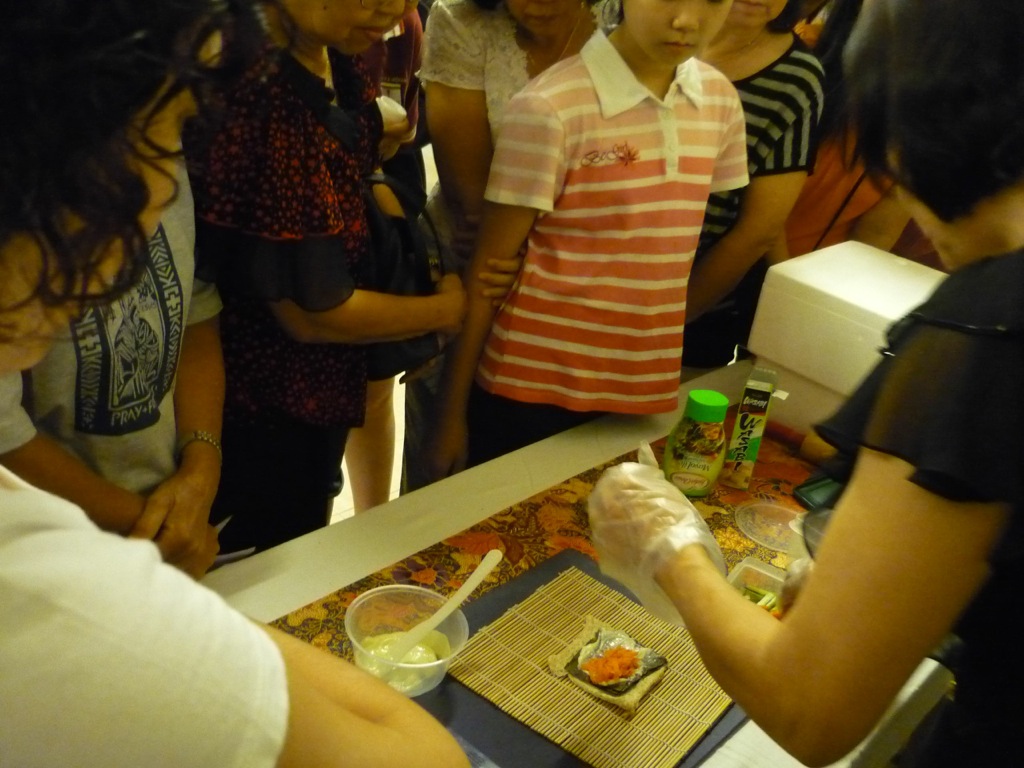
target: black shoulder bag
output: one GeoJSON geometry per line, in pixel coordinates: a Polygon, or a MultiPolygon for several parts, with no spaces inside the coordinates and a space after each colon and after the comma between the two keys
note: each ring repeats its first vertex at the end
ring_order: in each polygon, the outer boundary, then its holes
{"type": "MultiPolygon", "coordinates": [[[[440,254],[441,242],[431,220],[424,210],[424,197],[393,177],[377,172],[364,179],[363,195],[371,240],[371,255],[366,288],[383,293],[411,296],[425,296],[434,294],[436,281],[443,275],[440,254]],[[402,207],[403,217],[391,216],[380,208],[373,193],[375,185],[385,185],[392,191],[402,207]],[[417,221],[421,215],[436,247],[432,254],[429,249],[417,221]]],[[[439,333],[429,333],[398,341],[380,342],[369,345],[367,365],[369,380],[382,380],[421,367],[439,354],[442,347],[439,333]]]]}

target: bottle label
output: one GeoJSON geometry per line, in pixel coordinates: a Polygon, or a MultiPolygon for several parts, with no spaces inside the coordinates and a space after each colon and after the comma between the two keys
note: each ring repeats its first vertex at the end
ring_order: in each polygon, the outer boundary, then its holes
{"type": "Polygon", "coordinates": [[[669,478],[673,484],[685,493],[704,490],[710,487],[711,482],[706,475],[696,474],[685,472],[673,472],[669,478]]]}
{"type": "Polygon", "coordinates": [[[714,483],[721,468],[725,453],[725,435],[723,425],[718,422],[700,422],[684,417],[670,435],[665,456],[664,469],[667,478],[687,495],[704,495],[714,483]]]}

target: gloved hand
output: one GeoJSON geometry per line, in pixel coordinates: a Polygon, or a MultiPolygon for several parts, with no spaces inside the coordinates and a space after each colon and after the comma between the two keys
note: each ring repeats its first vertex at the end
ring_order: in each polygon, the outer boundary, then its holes
{"type": "Polygon", "coordinates": [[[726,571],[724,557],[702,516],[678,488],[665,478],[649,446],[644,442],[639,451],[640,463],[627,462],[607,469],[593,489],[588,502],[588,510],[593,540],[602,571],[622,583],[637,595],[648,610],[673,623],[682,623],[677,611],[654,580],[654,574],[683,547],[695,543],[701,544],[722,573],[726,571]]]}

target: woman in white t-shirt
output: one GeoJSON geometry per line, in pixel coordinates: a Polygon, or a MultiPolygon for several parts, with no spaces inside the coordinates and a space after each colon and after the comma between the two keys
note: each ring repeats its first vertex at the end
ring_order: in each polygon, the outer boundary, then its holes
{"type": "MultiPolygon", "coordinates": [[[[426,713],[387,686],[332,656],[246,619],[213,594],[163,562],[153,542],[104,534],[74,505],[25,484],[5,470],[0,470],[0,707],[0,761],[10,766],[128,766],[207,767],[468,765],[454,740],[426,713]]],[[[54,336],[84,304],[107,302],[132,285],[145,262],[147,237],[156,227],[162,210],[174,197],[182,123],[197,111],[194,95],[230,57],[221,47],[221,30],[231,24],[237,44],[255,19],[229,15],[226,5],[208,0],[175,0],[153,4],[120,3],[113,0],[46,1],[11,5],[0,28],[0,100],[14,117],[0,126],[0,375],[28,368],[44,355],[54,336]]]]}

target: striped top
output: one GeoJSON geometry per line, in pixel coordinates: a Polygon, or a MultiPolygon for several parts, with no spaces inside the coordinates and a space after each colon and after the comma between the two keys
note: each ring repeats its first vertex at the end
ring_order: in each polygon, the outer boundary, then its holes
{"type": "MultiPolygon", "coordinates": [[[[747,133],[748,171],[751,177],[813,169],[817,147],[818,126],[824,102],[823,88],[824,72],[820,62],[796,37],[786,54],[763,70],[735,83],[743,104],[747,133]]],[[[698,253],[698,259],[730,230],[738,219],[743,191],[736,190],[729,193],[712,195],[709,201],[698,253]]]]}
{"type": "Polygon", "coordinates": [[[539,209],[518,281],[496,316],[477,371],[477,382],[490,392],[522,402],[547,403],[578,411],[603,411],[640,414],[676,409],[687,282],[709,194],[747,184],[744,118],[734,87],[718,71],[693,59],[679,66],[671,90],[662,101],[641,84],[604,35],[598,31],[580,53],[541,74],[509,103],[501,129],[485,198],[493,202],[539,209]]]}

